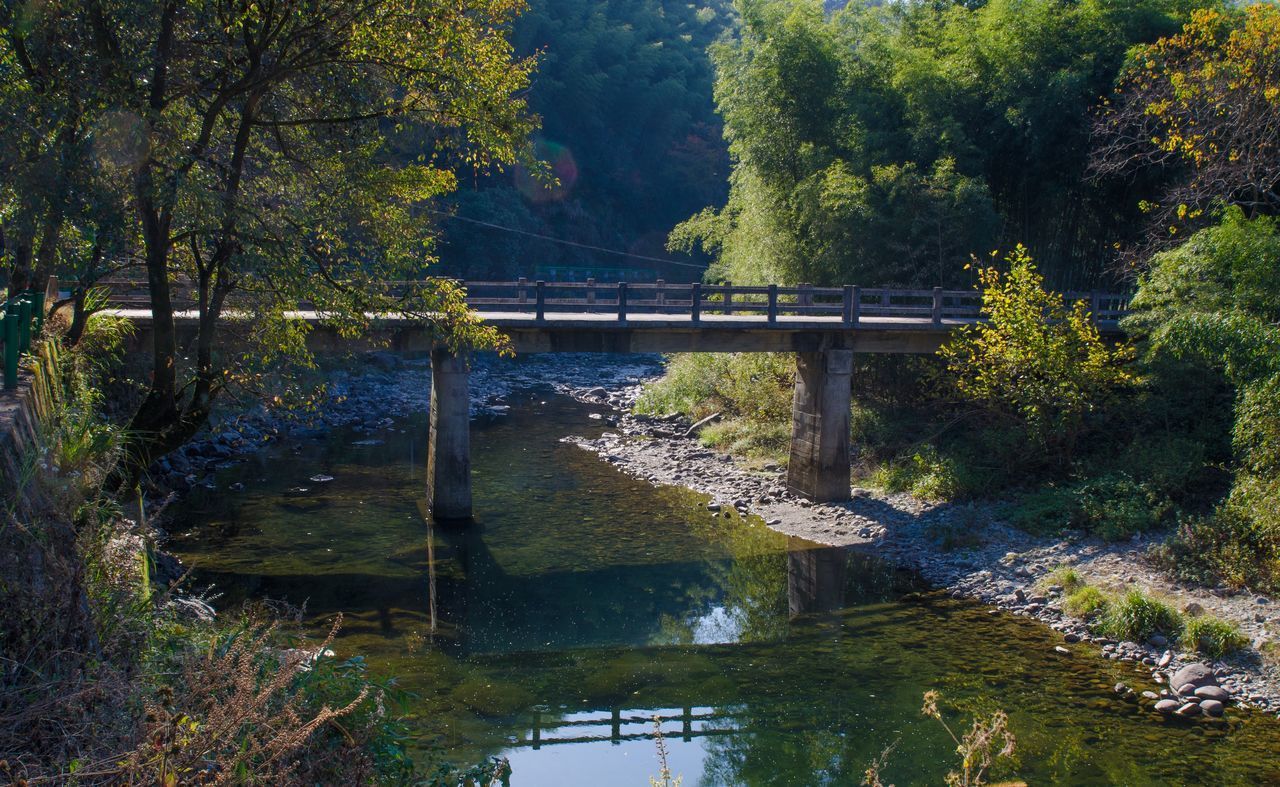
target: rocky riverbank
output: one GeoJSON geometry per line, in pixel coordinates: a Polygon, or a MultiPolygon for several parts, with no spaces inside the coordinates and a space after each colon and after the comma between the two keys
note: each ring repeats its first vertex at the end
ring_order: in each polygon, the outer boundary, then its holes
{"type": "MultiPolygon", "coordinates": [[[[348,365],[326,372],[317,401],[302,409],[258,404],[216,422],[206,433],[152,465],[145,490],[152,501],[173,499],[200,485],[213,489],[212,473],[266,447],[285,440],[300,443],[322,439],[335,429],[348,428],[365,435],[370,444],[380,440],[379,433],[402,428],[403,419],[428,412],[430,401],[430,359],[407,359],[391,352],[367,352],[354,367],[348,365]]],[[[662,360],[657,356],[627,356],[609,357],[569,354],[528,355],[512,361],[484,353],[473,359],[469,386],[472,418],[500,418],[508,411],[507,398],[516,390],[540,389],[567,391],[589,386],[623,387],[660,372],[662,360]]]]}
{"type": "Polygon", "coordinates": [[[723,515],[757,515],[777,531],[826,544],[866,549],[916,570],[940,589],[1045,623],[1064,635],[1056,650],[1066,659],[1085,646],[1106,658],[1133,665],[1135,689],[1121,682],[1116,693],[1165,714],[1219,716],[1229,704],[1280,713],[1280,669],[1260,653],[1280,630],[1280,604],[1258,595],[1183,586],[1154,567],[1146,557],[1151,539],[1111,544],[1088,538],[1039,538],[1003,524],[998,505],[929,504],[906,495],[886,495],[855,488],[851,502],[819,505],[789,494],[782,469],[768,464],[756,470],[701,445],[685,419],[636,416],[630,412],[641,386],[580,388],[570,392],[578,399],[612,405],[616,412],[608,421],[616,428],[597,439],[565,438],[628,473],[656,484],[681,485],[711,496],[710,508],[723,515]],[[1093,633],[1085,622],[1063,611],[1064,588],[1053,584],[1049,574],[1062,567],[1071,567],[1090,584],[1117,591],[1138,588],[1192,613],[1206,612],[1237,623],[1253,645],[1225,660],[1204,662],[1197,654],[1180,652],[1158,635],[1147,642],[1118,641],[1093,633]]]}

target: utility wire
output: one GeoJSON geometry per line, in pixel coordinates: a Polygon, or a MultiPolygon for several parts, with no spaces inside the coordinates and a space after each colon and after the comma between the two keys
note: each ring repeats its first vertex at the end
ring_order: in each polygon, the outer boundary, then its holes
{"type": "Polygon", "coordinates": [[[593,245],[576,242],[461,216],[444,211],[427,208],[428,212],[443,216],[455,220],[547,241],[583,249],[631,258],[702,270],[707,266],[621,251],[593,245]]]}

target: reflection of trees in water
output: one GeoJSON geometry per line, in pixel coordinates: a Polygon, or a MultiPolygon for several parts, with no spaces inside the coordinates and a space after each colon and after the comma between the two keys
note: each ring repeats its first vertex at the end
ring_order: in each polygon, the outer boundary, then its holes
{"type": "MultiPolygon", "coordinates": [[[[712,517],[706,514],[690,522],[695,533],[723,548],[728,559],[708,561],[706,572],[709,582],[719,590],[720,601],[736,627],[736,642],[755,642],[776,640],[785,636],[787,621],[787,537],[772,530],[757,520],[745,520],[736,516],[712,517]]],[[[687,620],[686,624],[691,627],[695,621],[687,620]]]]}
{"type": "Polygon", "coordinates": [[[718,728],[734,728],[734,732],[704,739],[703,772],[698,783],[704,785],[744,784],[757,785],[813,785],[856,784],[864,763],[850,760],[846,738],[836,729],[811,729],[789,734],[779,734],[779,728],[785,726],[783,720],[754,704],[729,709],[730,715],[717,721],[718,728]],[[804,773],[803,781],[797,778],[804,773]]]}

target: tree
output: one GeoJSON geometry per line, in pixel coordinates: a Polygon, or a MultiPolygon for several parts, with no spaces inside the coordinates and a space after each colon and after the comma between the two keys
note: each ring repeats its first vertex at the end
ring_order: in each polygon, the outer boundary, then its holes
{"type": "Polygon", "coordinates": [[[1088,414],[1099,409],[1108,394],[1128,377],[1120,364],[1125,354],[1103,342],[1084,302],[1067,307],[1061,294],[1046,291],[1042,277],[1021,245],[1007,256],[1008,270],[1005,274],[993,266],[978,270],[982,301],[981,312],[986,321],[967,327],[940,349],[962,396],[1023,425],[1037,446],[1048,449],[1064,462],[1069,461],[1088,414]]]}
{"type": "Polygon", "coordinates": [[[540,53],[539,69],[528,93],[529,106],[544,119],[537,140],[540,156],[551,163],[560,183],[549,190],[515,172],[496,174],[459,189],[454,205],[460,220],[446,221],[440,257],[449,271],[491,270],[496,278],[532,277],[538,265],[657,267],[659,276],[687,275],[689,268],[666,270],[661,266],[548,242],[466,222],[471,219],[575,242],[659,257],[670,227],[702,206],[725,198],[728,160],[712,98],[713,69],[705,50],[736,19],[730,0],[710,0],[702,7],[677,0],[633,0],[605,3],[594,0],[533,0],[513,27],[512,40],[518,54],[540,53]]]}
{"type": "Polygon", "coordinates": [[[1238,205],[1250,215],[1273,215],[1280,210],[1280,6],[1258,2],[1239,11],[1210,8],[1196,11],[1180,32],[1137,50],[1117,86],[1113,100],[1098,115],[1093,130],[1098,143],[1091,166],[1096,177],[1126,177],[1145,170],[1163,171],[1172,181],[1156,204],[1146,203],[1151,212],[1146,253],[1176,245],[1189,229],[1204,225],[1214,212],[1209,209],[1217,202],[1238,205]]]}
{"type": "Polygon", "coordinates": [[[1218,224],[1198,231],[1178,247],[1155,254],[1142,278],[1124,327],[1140,340],[1146,365],[1172,359],[1191,365],[1187,373],[1199,377],[1221,375],[1235,393],[1232,441],[1236,456],[1231,490],[1209,518],[1187,520],[1172,545],[1182,571],[1193,569],[1203,578],[1225,579],[1235,585],[1280,588],[1280,417],[1280,289],[1280,227],[1274,217],[1247,218],[1242,207],[1228,208],[1218,224]]]}
{"type": "Polygon", "coordinates": [[[96,144],[111,143],[113,155],[97,162],[116,183],[122,183],[148,279],[154,326],[153,364],[148,395],[130,423],[131,441],[124,481],[187,439],[205,423],[214,399],[240,369],[234,358],[217,352],[225,322],[235,321],[265,359],[285,354],[306,359],[303,328],[285,318],[287,311],[306,301],[348,334],[365,327],[370,313],[397,311],[430,318],[443,342],[495,344],[498,335],[469,316],[458,288],[438,280],[402,293],[381,286],[386,279],[420,279],[430,259],[430,215],[417,207],[453,189],[458,166],[483,170],[522,158],[533,167],[526,140],[535,125],[521,97],[534,63],[514,58],[505,33],[521,6],[518,0],[323,0],[284,4],[246,0],[131,0],[110,4],[86,2],[33,6],[22,23],[48,39],[84,43],[73,55],[97,105],[113,107],[93,118],[96,144]],[[191,369],[183,369],[175,321],[187,282],[198,321],[191,369]],[[391,154],[404,143],[418,148],[409,162],[391,154]]]}
{"type": "Polygon", "coordinates": [[[717,71],[716,97],[734,165],[728,202],[721,210],[699,213],[670,236],[673,249],[701,247],[718,257],[711,277],[755,281],[957,286],[969,255],[1024,242],[1058,286],[1079,288],[1105,277],[1112,242],[1126,239],[1136,217],[1140,183],[1085,181],[1090,145],[1090,110],[1111,86],[1131,44],[1152,41],[1174,29],[1186,6],[1217,5],[1216,0],[1185,3],[1156,0],[1119,4],[1101,0],[995,0],[983,3],[850,3],[831,16],[811,0],[750,0],[741,4],[742,23],[737,36],[712,48],[717,71]]]}

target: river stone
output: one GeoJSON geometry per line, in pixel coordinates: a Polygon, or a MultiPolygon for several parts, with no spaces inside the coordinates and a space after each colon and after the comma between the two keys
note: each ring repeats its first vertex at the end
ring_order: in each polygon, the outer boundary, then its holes
{"type": "Polygon", "coordinates": [[[1200,705],[1196,703],[1188,702],[1179,707],[1176,712],[1178,715],[1188,717],[1197,715],[1201,712],[1200,705]]]}
{"type": "Polygon", "coordinates": [[[1209,685],[1199,687],[1194,690],[1194,695],[1203,700],[1213,700],[1221,702],[1227,702],[1230,698],[1229,692],[1217,686],[1209,685]]]}
{"type": "Polygon", "coordinates": [[[1190,696],[1194,695],[1195,690],[1197,687],[1191,683],[1186,683],[1177,687],[1178,694],[1185,696],[1190,696]]]}
{"type": "Polygon", "coordinates": [[[1156,711],[1167,714],[1176,711],[1179,707],[1179,702],[1171,699],[1165,699],[1157,701],[1154,707],[1156,711]]]}
{"type": "Polygon", "coordinates": [[[1213,717],[1219,717],[1223,715],[1225,708],[1224,704],[1220,701],[1213,699],[1203,699],[1199,705],[1200,709],[1207,715],[1213,717]]]}
{"type": "Polygon", "coordinates": [[[1168,666],[1171,662],[1173,658],[1172,652],[1166,650],[1161,656],[1158,662],[1158,667],[1162,669],[1168,666]]]}
{"type": "Polygon", "coordinates": [[[1207,685],[1216,685],[1217,682],[1212,670],[1208,665],[1201,663],[1195,663],[1184,666],[1171,677],[1170,684],[1179,688],[1181,693],[1181,687],[1187,684],[1191,684],[1191,691],[1194,692],[1195,688],[1207,685]]]}
{"type": "Polygon", "coordinates": [[[1121,682],[1115,684],[1114,688],[1114,692],[1118,694],[1124,694],[1128,689],[1127,685],[1121,682]]]}
{"type": "Polygon", "coordinates": [[[1070,650],[1062,646],[1055,646],[1054,649],[1056,653],[1063,655],[1070,655],[1070,650]]]}
{"type": "Polygon", "coordinates": [[[1168,642],[1167,638],[1162,635],[1157,634],[1149,638],[1148,643],[1153,647],[1158,648],[1162,648],[1166,646],[1168,642]]]}
{"type": "Polygon", "coordinates": [[[1152,691],[1142,691],[1142,697],[1148,700],[1159,700],[1159,695],[1152,691]]]}

